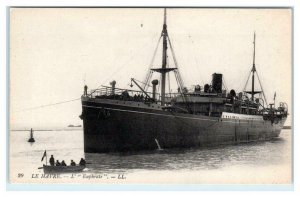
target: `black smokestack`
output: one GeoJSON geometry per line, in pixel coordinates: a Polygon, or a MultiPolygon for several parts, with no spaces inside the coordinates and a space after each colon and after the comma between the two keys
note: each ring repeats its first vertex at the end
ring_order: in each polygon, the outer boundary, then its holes
{"type": "Polygon", "coordinates": [[[220,74],[214,73],[212,76],[212,88],[214,93],[222,93],[222,74],[220,74]]]}

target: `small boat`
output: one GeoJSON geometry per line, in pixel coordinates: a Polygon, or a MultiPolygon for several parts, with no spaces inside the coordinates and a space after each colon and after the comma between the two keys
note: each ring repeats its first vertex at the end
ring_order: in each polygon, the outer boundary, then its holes
{"type": "MultiPolygon", "coordinates": [[[[84,170],[86,166],[85,160],[82,157],[79,165],[71,165],[68,166],[64,165],[48,165],[47,162],[47,151],[45,150],[43,155],[41,159],[42,162],[46,157],[46,164],[43,164],[43,167],[39,167],[38,169],[43,169],[44,171],[44,173],[65,173],[80,172],[84,170]],[[85,163],[82,163],[83,162],[85,163]]],[[[71,160],[71,164],[73,161],[74,160],[71,160]]],[[[64,162],[64,161],[65,160],[61,161],[64,162]]],[[[52,158],[52,155],[51,156],[52,158]]]]}
{"type": "Polygon", "coordinates": [[[30,139],[29,137],[28,142],[32,143],[36,141],[35,140],[33,137],[33,131],[31,127],[30,134],[30,139]]]}
{"type": "Polygon", "coordinates": [[[84,165],[68,166],[55,166],[47,165],[43,165],[43,167],[42,167],[44,171],[44,173],[66,173],[75,172],[79,172],[83,171],[83,168],[84,170],[86,166],[84,165]]]}

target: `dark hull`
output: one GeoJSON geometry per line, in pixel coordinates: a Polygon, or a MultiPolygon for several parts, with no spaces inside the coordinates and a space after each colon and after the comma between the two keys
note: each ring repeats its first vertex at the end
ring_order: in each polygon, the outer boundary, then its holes
{"type": "Polygon", "coordinates": [[[120,103],[116,104],[108,102],[104,99],[96,99],[82,98],[82,116],[84,128],[84,152],[90,152],[130,151],[158,149],[158,144],[164,149],[169,148],[214,146],[224,144],[230,144],[262,140],[269,140],[278,137],[285,121],[285,117],[276,124],[269,121],[259,120],[243,120],[212,117],[197,115],[169,112],[158,109],[144,108],[133,106],[127,103],[125,104],[120,103]]]}

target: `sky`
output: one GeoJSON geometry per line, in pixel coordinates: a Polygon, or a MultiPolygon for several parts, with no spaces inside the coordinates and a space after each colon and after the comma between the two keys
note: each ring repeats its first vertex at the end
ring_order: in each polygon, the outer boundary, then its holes
{"type": "MultiPolygon", "coordinates": [[[[132,77],[140,81],[145,78],[156,46],[161,33],[163,20],[163,9],[158,8],[41,8],[12,8],[10,12],[10,122],[12,128],[51,127],[59,127],[71,124],[83,124],[79,117],[81,113],[81,104],[79,100],[49,107],[34,108],[41,106],[80,98],[83,92],[83,87],[86,83],[90,89],[97,88],[102,85],[108,85],[111,80],[117,80],[117,87],[128,88],[132,77]]],[[[194,85],[210,83],[212,73],[222,73],[228,89],[234,89],[238,92],[242,91],[252,66],[253,44],[253,34],[256,33],[256,67],[269,103],[271,103],[276,90],[276,102],[283,101],[287,103],[291,112],[291,100],[292,42],[291,9],[232,9],[168,8],[167,13],[168,32],[176,55],[182,77],[186,87],[190,88],[194,85]]],[[[161,67],[161,46],[159,47],[152,66],[161,67]]],[[[174,66],[170,53],[168,53],[170,67],[174,66]]],[[[174,92],[177,88],[171,81],[171,88],[174,92]]],[[[154,79],[160,76],[154,75],[154,79]]]]}

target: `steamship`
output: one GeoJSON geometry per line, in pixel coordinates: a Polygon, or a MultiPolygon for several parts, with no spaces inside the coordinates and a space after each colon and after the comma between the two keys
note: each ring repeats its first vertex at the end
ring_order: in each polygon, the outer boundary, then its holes
{"type": "Polygon", "coordinates": [[[260,80],[257,73],[255,63],[255,33],[254,37],[253,64],[246,84],[251,81],[251,90],[244,90],[238,93],[234,90],[226,91],[223,87],[223,75],[219,73],[212,73],[212,81],[202,87],[198,85],[191,91],[184,86],[167,29],[167,17],[165,8],[163,28],[160,39],[162,39],[162,63],[160,68],[150,68],[142,84],[132,77],[130,82],[140,89],[138,90],[116,88],[116,81],[112,81],[110,85],[88,91],[86,84],[81,98],[82,110],[80,117],[83,121],[84,135],[84,151],[88,153],[97,152],[131,151],[191,147],[203,147],[273,139],[279,136],[288,115],[288,105],[281,101],[276,108],[274,96],[274,103],[268,104],[261,86],[260,80]],[[174,72],[179,91],[175,93],[166,92],[166,77],[169,72],[174,72]],[[170,48],[174,61],[174,67],[169,67],[167,52],[170,48]],[[160,80],[152,79],[152,74],[156,72],[160,74],[160,80]],[[257,77],[261,91],[256,91],[254,85],[257,77]],[[152,87],[152,91],[147,91],[148,86],[152,87]],[[160,84],[160,92],[157,91],[160,84]]]}

